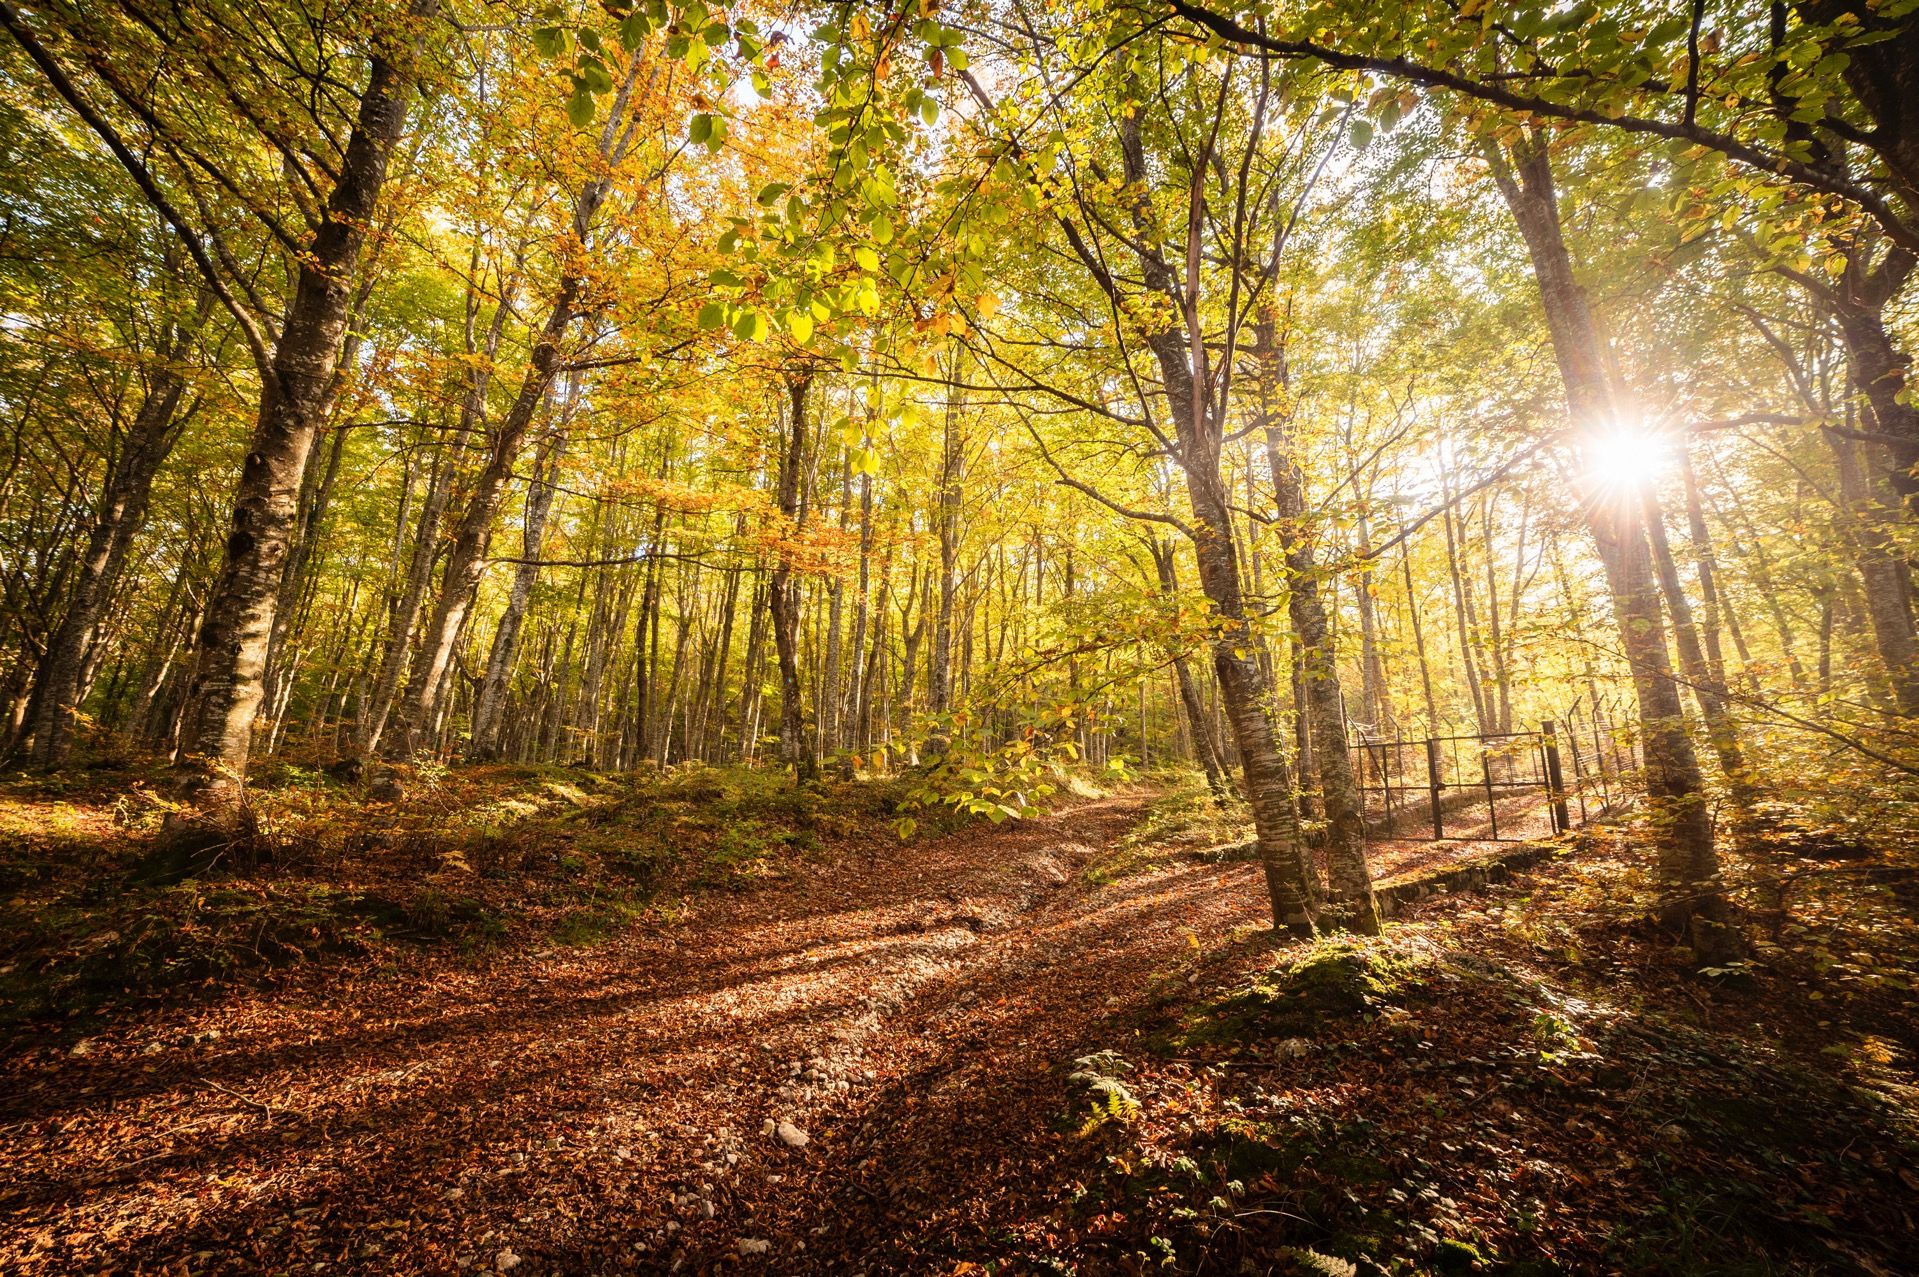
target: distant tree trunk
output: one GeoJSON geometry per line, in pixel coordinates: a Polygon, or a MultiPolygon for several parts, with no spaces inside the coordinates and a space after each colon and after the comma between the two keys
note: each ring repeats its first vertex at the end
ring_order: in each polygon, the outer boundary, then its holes
{"type": "MultiPolygon", "coordinates": [[[[1408,615],[1421,677],[1423,699],[1426,712],[1426,727],[1428,738],[1440,732],[1440,719],[1411,563],[1411,543],[1408,539],[1402,548],[1401,565],[1406,588],[1408,615]]],[[[1407,533],[1402,529],[1402,538],[1407,533]]]]}
{"type": "MultiPolygon", "coordinates": [[[[781,682],[780,744],[782,760],[794,766],[800,780],[812,780],[818,767],[805,722],[798,649],[801,590],[794,578],[791,553],[781,552],[776,560],[767,598],[781,682]]],[[[792,535],[804,529],[804,467],[808,444],[808,396],[812,378],[809,371],[788,377],[789,425],[779,469],[776,500],[779,512],[787,521],[792,535]]]]}
{"type": "MultiPolygon", "coordinates": [[[[85,665],[104,612],[122,573],[131,544],[145,522],[153,482],[180,432],[179,407],[186,385],[177,365],[186,355],[192,332],[183,326],[162,354],[163,363],[152,373],[141,405],[127,429],[106,480],[85,547],[80,554],[65,612],[49,637],[28,706],[26,722],[26,753],[33,763],[50,769],[64,765],[71,753],[74,725],[85,686],[85,665]]],[[[208,300],[204,295],[198,318],[204,321],[208,300]]]]}
{"type": "Polygon", "coordinates": [[[1688,530],[1703,607],[1701,635],[1709,668],[1717,684],[1722,687],[1729,687],[1721,637],[1722,609],[1718,569],[1711,536],[1698,488],[1698,482],[1689,447],[1681,450],[1680,467],[1687,512],[1688,530]]]}
{"type": "Polygon", "coordinates": [[[1444,532],[1448,571],[1454,599],[1454,615],[1464,677],[1474,710],[1476,730],[1483,736],[1491,731],[1491,717],[1475,651],[1475,627],[1471,594],[1459,562],[1458,520],[1454,511],[1449,471],[1442,457],[1440,464],[1441,498],[1446,506],[1440,516],[1444,532]]]}
{"type": "MultiPolygon", "coordinates": [[[[1512,726],[1511,678],[1506,659],[1506,640],[1502,628],[1498,590],[1497,558],[1494,552],[1493,525],[1493,497],[1490,492],[1481,507],[1481,528],[1485,554],[1488,593],[1487,604],[1487,652],[1491,667],[1492,686],[1497,695],[1494,722],[1499,733],[1511,732],[1512,726]]],[[[1521,517],[1520,532],[1522,554],[1526,518],[1530,508],[1529,504],[1521,517]]]]}
{"type": "Polygon", "coordinates": [[[507,686],[517,659],[524,621],[539,574],[545,524],[555,496],[557,471],[565,440],[564,429],[552,431],[540,444],[526,501],[522,540],[522,561],[517,565],[507,604],[495,633],[473,710],[470,753],[479,760],[499,757],[507,686]]]}
{"type": "Polygon", "coordinates": [[[1377,600],[1375,595],[1378,566],[1373,559],[1369,523],[1363,513],[1358,517],[1356,557],[1365,567],[1355,583],[1355,599],[1360,625],[1362,693],[1369,727],[1376,738],[1389,738],[1396,734],[1398,725],[1382,652],[1377,600]]]}
{"type": "Polygon", "coordinates": [[[1706,722],[1708,737],[1735,800],[1740,806],[1748,806],[1754,797],[1736,722],[1732,718],[1725,688],[1712,671],[1668,540],[1663,509],[1650,486],[1644,494],[1644,514],[1656,572],[1670,613],[1683,671],[1706,722]]]}
{"type": "MultiPolygon", "coordinates": [[[[559,368],[563,335],[575,314],[574,306],[585,281],[571,274],[562,283],[535,342],[530,363],[514,402],[493,433],[489,455],[474,483],[448,553],[439,595],[422,635],[407,686],[400,730],[389,752],[405,756],[418,748],[438,717],[456,643],[486,565],[486,548],[513,468],[559,368]]],[[[602,179],[582,199],[583,212],[599,203],[608,186],[602,179]]]]}
{"type": "MultiPolygon", "coordinates": [[[[410,68],[422,38],[416,35],[405,54],[376,51],[324,216],[298,266],[295,292],[283,316],[269,369],[265,369],[259,413],[234,500],[224,565],[212,590],[199,637],[199,653],[191,690],[194,708],[182,760],[205,770],[210,801],[233,797],[245,780],[256,712],[262,699],[267,653],[308,454],[329,413],[365,231],[375,213],[393,149],[404,130],[413,81],[410,68]]],[[[408,12],[420,28],[437,12],[438,0],[412,0],[408,12]]]]}
{"type": "Polygon", "coordinates": [[[1854,442],[1828,430],[1822,432],[1833,455],[1839,480],[1842,519],[1846,526],[1865,593],[1867,617],[1876,648],[1885,667],[1895,703],[1902,715],[1919,715],[1919,643],[1915,639],[1909,569],[1899,557],[1886,526],[1886,512],[1878,508],[1859,463],[1854,442]]]}
{"type": "MultiPolygon", "coordinates": [[[[1236,795],[1227,773],[1212,724],[1197,689],[1190,666],[1182,649],[1175,646],[1172,653],[1172,665],[1177,690],[1197,759],[1216,800],[1223,802],[1236,795]]],[[[1154,538],[1148,543],[1155,564],[1160,594],[1170,603],[1178,598],[1178,586],[1174,544],[1169,541],[1154,538]]]]}
{"type": "Polygon", "coordinates": [[[438,557],[440,524],[452,496],[454,479],[468,434],[463,430],[453,442],[442,442],[436,450],[418,515],[414,542],[403,587],[394,602],[378,668],[361,711],[358,727],[360,753],[374,753],[379,746],[407,664],[418,619],[432,582],[432,569],[438,557]]]}
{"type": "MultiPolygon", "coordinates": [[[[937,517],[940,563],[940,577],[928,682],[928,712],[937,718],[951,710],[954,616],[959,587],[958,559],[965,439],[961,428],[965,394],[956,388],[950,391],[943,423],[937,517]]],[[[929,751],[936,755],[944,749],[945,739],[937,733],[928,743],[929,751]]],[[[958,380],[957,353],[953,354],[953,377],[958,380]]]]}
{"type": "Polygon", "coordinates": [[[859,521],[859,550],[855,604],[849,651],[849,669],[843,714],[849,751],[844,762],[845,777],[851,779],[859,757],[867,752],[869,721],[867,710],[868,686],[863,659],[871,610],[871,564],[874,545],[873,507],[871,474],[863,471],[860,476],[859,521]]]}
{"type": "MultiPolygon", "coordinates": [[[[1741,949],[1724,897],[1701,774],[1667,652],[1664,623],[1640,501],[1591,493],[1581,501],[1606,574],[1623,651],[1631,671],[1638,700],[1648,795],[1660,845],[1660,870],[1666,892],[1661,919],[1686,937],[1703,960],[1722,960],[1741,949]]],[[[1616,429],[1620,411],[1605,349],[1564,240],[1553,177],[1543,138],[1523,142],[1510,168],[1498,150],[1486,150],[1492,172],[1528,246],[1572,417],[1584,429],[1616,429]]]]}

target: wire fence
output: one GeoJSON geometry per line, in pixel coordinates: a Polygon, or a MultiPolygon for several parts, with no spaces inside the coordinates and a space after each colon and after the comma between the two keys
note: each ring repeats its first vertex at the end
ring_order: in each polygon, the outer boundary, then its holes
{"type": "Polygon", "coordinates": [[[1524,841],[1570,830],[1609,810],[1634,788],[1641,760],[1635,733],[1615,721],[1610,706],[1602,703],[1594,713],[1575,705],[1561,719],[1545,721],[1536,729],[1384,739],[1361,732],[1351,741],[1368,834],[1378,839],[1524,841]]]}

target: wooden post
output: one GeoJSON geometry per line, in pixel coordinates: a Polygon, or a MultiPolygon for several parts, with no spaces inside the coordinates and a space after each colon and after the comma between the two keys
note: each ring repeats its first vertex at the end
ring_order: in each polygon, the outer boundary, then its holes
{"type": "Polygon", "coordinates": [[[1440,776],[1437,741],[1431,737],[1425,741],[1429,781],[1431,814],[1434,840],[1441,840],[1445,838],[1443,823],[1440,776]]]}
{"type": "Polygon", "coordinates": [[[1545,720],[1542,725],[1543,744],[1546,764],[1549,796],[1555,832],[1569,832],[1571,828],[1570,816],[1565,791],[1561,761],[1558,748],[1556,725],[1553,720],[1545,720]]]}

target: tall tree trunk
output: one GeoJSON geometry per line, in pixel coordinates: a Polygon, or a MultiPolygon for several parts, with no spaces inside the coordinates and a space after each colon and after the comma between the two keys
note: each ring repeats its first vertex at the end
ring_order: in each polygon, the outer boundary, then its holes
{"type": "MultiPolygon", "coordinates": [[[[965,441],[961,426],[965,395],[956,388],[950,390],[943,423],[937,517],[940,563],[940,576],[932,649],[929,660],[928,712],[937,719],[951,710],[952,697],[954,615],[959,588],[958,558],[965,441]]],[[[945,747],[940,727],[928,743],[929,753],[936,755],[945,747]]],[[[955,382],[958,377],[958,355],[955,347],[952,372],[955,382]]]]}
{"type": "Polygon", "coordinates": [[[1712,671],[1666,533],[1664,511],[1651,488],[1644,493],[1644,515],[1656,572],[1673,622],[1674,635],[1683,670],[1706,724],[1708,737],[1736,803],[1745,808],[1754,798],[1737,726],[1732,718],[1725,688],[1712,671]]]}
{"type": "MultiPolygon", "coordinates": [[[[767,597],[781,683],[780,749],[783,761],[794,766],[801,780],[811,780],[816,773],[816,760],[805,722],[798,649],[801,587],[794,579],[791,553],[778,554],[767,597]]],[[[791,375],[786,383],[789,397],[788,429],[778,473],[777,507],[794,536],[804,528],[804,468],[808,444],[808,395],[811,384],[810,371],[791,375]]]]}
{"type": "MultiPolygon", "coordinates": [[[[1144,335],[1159,369],[1194,522],[1192,532],[1201,586],[1214,611],[1213,659],[1222,701],[1238,748],[1275,927],[1303,935],[1314,931],[1319,886],[1299,829],[1294,777],[1279,747],[1269,710],[1269,683],[1259,663],[1262,644],[1247,615],[1228,486],[1220,464],[1225,425],[1212,405],[1213,376],[1199,312],[1201,236],[1205,223],[1204,164],[1196,166],[1187,206],[1185,284],[1156,247],[1161,238],[1146,207],[1137,201],[1133,207],[1134,252],[1146,289],[1169,302],[1179,322],[1144,335]]],[[[1136,113],[1121,121],[1120,138],[1127,186],[1143,190],[1148,177],[1139,118],[1136,113]]],[[[1075,224],[1068,222],[1076,254],[1117,304],[1125,300],[1106,268],[1084,245],[1075,224]]]]}
{"type": "MultiPolygon", "coordinates": [[[[515,400],[493,434],[487,460],[474,483],[449,550],[438,597],[425,627],[408,682],[401,722],[390,751],[404,756],[417,748],[438,717],[457,639],[486,566],[486,548],[513,468],[559,368],[563,335],[575,314],[574,306],[585,281],[571,274],[562,283],[534,345],[532,357],[515,400]]],[[[607,190],[604,180],[594,183],[581,204],[596,206],[607,190]]]]}
{"type": "Polygon", "coordinates": [[[1834,458],[1839,481],[1841,510],[1865,592],[1867,618],[1892,690],[1894,703],[1903,715],[1919,715],[1919,642],[1915,638],[1909,570],[1897,554],[1886,525],[1886,512],[1878,508],[1859,462],[1854,442],[1831,431],[1822,431],[1834,458]]]}
{"type": "Polygon", "coordinates": [[[1267,311],[1257,320],[1254,355],[1260,369],[1258,403],[1287,570],[1287,607],[1295,635],[1304,702],[1299,708],[1309,721],[1320,797],[1325,818],[1329,906],[1333,921],[1365,934],[1378,934],[1380,923],[1366,853],[1365,819],[1348,742],[1334,640],[1319,589],[1319,570],[1307,515],[1303,477],[1292,455],[1286,415],[1280,407],[1288,398],[1285,354],[1277,345],[1274,318],[1267,311]]]}
{"type": "MultiPolygon", "coordinates": [[[[1649,802],[1660,849],[1660,872],[1666,894],[1660,910],[1664,923],[1686,936],[1702,960],[1720,961],[1741,949],[1723,892],[1701,774],[1667,652],[1665,628],[1640,501],[1594,492],[1581,501],[1606,575],[1620,637],[1637,696],[1649,802]]],[[[1515,168],[1495,149],[1486,151],[1495,180],[1527,243],[1573,422],[1583,430],[1615,430],[1623,421],[1607,354],[1584,293],[1576,279],[1562,230],[1552,172],[1544,139],[1530,139],[1514,154],[1515,168]]]]}
{"type": "Polygon", "coordinates": [[[516,662],[525,618],[538,577],[545,524],[554,499],[558,466],[565,442],[564,429],[552,431],[540,444],[526,501],[522,540],[522,561],[517,564],[506,607],[496,630],[472,714],[471,753],[477,759],[498,758],[508,682],[516,662]]]}
{"type": "Polygon", "coordinates": [[[598,212],[614,186],[611,171],[625,155],[635,136],[627,107],[638,82],[643,59],[635,58],[611,102],[598,141],[599,174],[582,183],[572,211],[569,244],[561,246],[561,277],[545,322],[534,337],[530,360],[513,403],[491,436],[488,458],[475,482],[450,548],[438,598],[427,623],[407,687],[401,730],[392,753],[410,753],[446,712],[444,693],[458,641],[485,569],[487,547],[508,480],[562,363],[561,345],[589,284],[584,262],[572,257],[591,243],[598,212]]]}
{"type": "MultiPolygon", "coordinates": [[[[203,768],[212,800],[232,797],[244,782],[256,713],[263,694],[267,653],[308,453],[329,414],[366,227],[373,221],[393,149],[404,130],[421,36],[415,35],[405,51],[376,50],[323,219],[298,267],[297,286],[284,314],[263,386],[259,413],[236,492],[224,564],[208,602],[191,691],[194,708],[183,751],[189,764],[203,768]]],[[[408,15],[421,30],[437,11],[439,0],[411,0],[408,15]]]]}

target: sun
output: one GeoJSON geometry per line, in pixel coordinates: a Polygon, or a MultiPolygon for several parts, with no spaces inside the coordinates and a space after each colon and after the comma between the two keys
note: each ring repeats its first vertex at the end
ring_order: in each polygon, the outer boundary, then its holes
{"type": "Polygon", "coordinates": [[[1651,486],[1674,461],[1672,442],[1662,434],[1635,426],[1614,426],[1586,434],[1580,442],[1581,470],[1595,493],[1619,493],[1640,492],[1651,486]]]}

